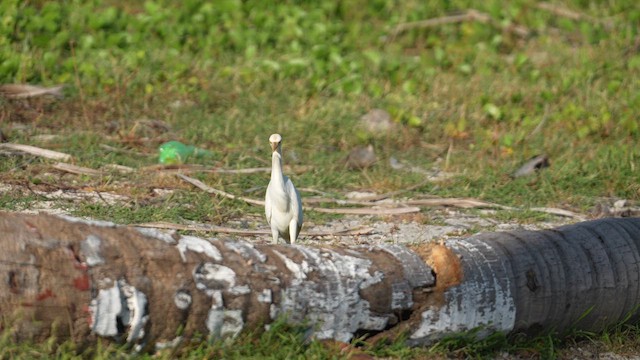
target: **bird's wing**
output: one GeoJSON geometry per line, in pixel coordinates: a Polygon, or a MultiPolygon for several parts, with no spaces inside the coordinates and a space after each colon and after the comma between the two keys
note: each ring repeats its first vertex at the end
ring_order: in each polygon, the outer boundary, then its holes
{"type": "Polygon", "coordinates": [[[267,220],[268,223],[271,224],[272,210],[271,198],[270,193],[270,186],[268,186],[266,191],[265,200],[265,213],[267,220]]]}
{"type": "Polygon", "coordinates": [[[301,227],[303,220],[303,214],[301,198],[299,193],[289,178],[286,178],[285,183],[285,187],[290,199],[290,205],[289,207],[292,214],[292,218],[297,218],[298,226],[301,227]]]}

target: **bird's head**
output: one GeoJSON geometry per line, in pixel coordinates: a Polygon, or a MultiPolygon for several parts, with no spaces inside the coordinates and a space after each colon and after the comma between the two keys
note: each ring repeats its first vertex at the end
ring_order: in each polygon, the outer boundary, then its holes
{"type": "Polygon", "coordinates": [[[272,134],[269,139],[270,145],[272,149],[273,152],[277,151],[281,145],[282,139],[281,135],[279,134],[272,134]]]}

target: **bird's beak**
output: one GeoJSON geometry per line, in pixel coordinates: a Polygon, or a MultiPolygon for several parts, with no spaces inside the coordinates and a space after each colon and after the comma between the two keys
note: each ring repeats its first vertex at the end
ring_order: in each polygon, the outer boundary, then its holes
{"type": "Polygon", "coordinates": [[[280,142],[270,142],[271,147],[273,152],[277,151],[277,150],[279,143],[280,142]]]}

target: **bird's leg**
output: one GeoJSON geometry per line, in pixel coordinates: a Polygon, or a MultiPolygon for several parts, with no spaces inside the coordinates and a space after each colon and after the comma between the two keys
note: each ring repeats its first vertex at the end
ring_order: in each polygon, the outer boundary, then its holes
{"type": "Polygon", "coordinates": [[[277,229],[278,228],[272,227],[271,232],[272,230],[272,243],[273,245],[277,245],[278,243],[279,233],[277,229]]]}
{"type": "Polygon", "coordinates": [[[290,244],[294,244],[296,240],[298,235],[297,230],[298,232],[298,224],[296,219],[292,219],[289,225],[290,244]]]}

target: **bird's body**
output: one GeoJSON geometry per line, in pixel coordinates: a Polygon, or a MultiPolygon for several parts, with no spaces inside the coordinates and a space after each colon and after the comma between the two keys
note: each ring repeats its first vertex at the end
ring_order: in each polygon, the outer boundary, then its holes
{"type": "Polygon", "coordinates": [[[283,238],[286,242],[295,243],[302,227],[303,219],[303,213],[301,199],[297,190],[289,178],[283,174],[282,169],[281,136],[278,134],[272,134],[269,140],[271,144],[272,151],[272,165],[271,178],[265,196],[265,212],[267,220],[270,225],[272,233],[273,243],[277,243],[279,238],[283,238]]]}

